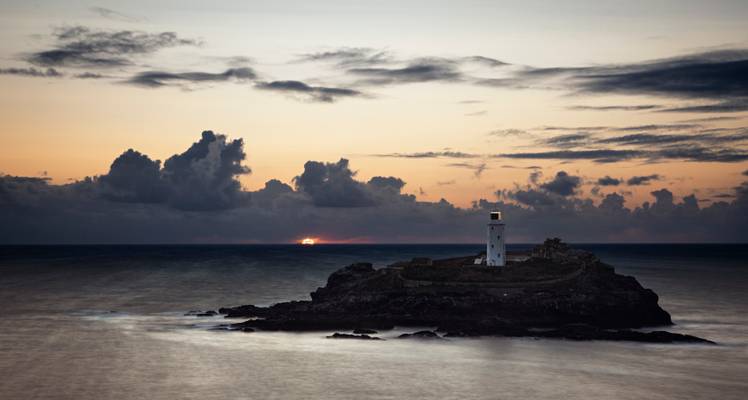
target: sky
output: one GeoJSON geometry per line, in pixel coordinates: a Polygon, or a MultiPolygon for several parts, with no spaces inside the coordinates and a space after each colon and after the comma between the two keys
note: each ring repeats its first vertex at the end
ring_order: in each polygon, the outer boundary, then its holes
{"type": "Polygon", "coordinates": [[[0,121],[0,223],[0,243],[243,243],[294,242],[308,235],[330,242],[479,242],[488,210],[504,210],[510,242],[530,242],[557,235],[572,241],[633,242],[745,242],[748,181],[748,8],[746,1],[522,1],[322,1],[218,1],[142,1],[116,2],[0,1],[0,121]]]}

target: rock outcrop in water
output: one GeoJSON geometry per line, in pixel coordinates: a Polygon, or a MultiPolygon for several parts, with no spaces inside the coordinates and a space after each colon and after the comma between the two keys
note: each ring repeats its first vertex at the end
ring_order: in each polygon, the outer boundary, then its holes
{"type": "Polygon", "coordinates": [[[416,259],[375,270],[370,263],[357,263],[334,272],[328,279],[326,286],[311,293],[311,300],[279,303],[269,307],[244,306],[219,309],[225,316],[252,318],[234,327],[264,330],[302,331],[371,329],[386,330],[395,326],[434,327],[446,337],[456,337],[490,335],[565,338],[577,340],[623,340],[649,342],[709,342],[696,337],[660,331],[644,333],[630,329],[651,326],[672,325],[671,316],[658,305],[658,296],[651,290],[643,288],[633,277],[617,275],[612,267],[603,263],[591,253],[571,248],[557,239],[547,241],[521,257],[513,256],[506,267],[500,268],[472,265],[476,256],[442,260],[416,259]]]}

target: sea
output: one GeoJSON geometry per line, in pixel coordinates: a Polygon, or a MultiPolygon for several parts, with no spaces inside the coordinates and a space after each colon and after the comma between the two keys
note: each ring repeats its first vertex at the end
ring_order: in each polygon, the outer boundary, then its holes
{"type": "MultiPolygon", "coordinates": [[[[279,301],[309,299],[309,293],[325,283],[330,273],[351,263],[365,261],[379,267],[414,257],[445,258],[479,253],[482,245],[411,245],[43,246],[0,246],[0,399],[169,399],[634,399],[748,399],[748,245],[696,244],[577,244],[659,294],[661,306],[671,313],[675,325],[666,329],[714,340],[718,345],[667,344],[522,338],[460,338],[438,341],[397,340],[396,335],[410,330],[400,328],[381,334],[385,341],[330,340],[324,337],[332,332],[303,333],[218,331],[210,329],[228,321],[222,317],[185,316],[190,311],[246,304],[269,305],[279,301]]],[[[528,249],[530,245],[509,245],[509,250],[528,249]]]]}

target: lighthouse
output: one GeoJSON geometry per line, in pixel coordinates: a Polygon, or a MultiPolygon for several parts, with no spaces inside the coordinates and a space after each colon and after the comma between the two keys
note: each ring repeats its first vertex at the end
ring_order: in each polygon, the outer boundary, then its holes
{"type": "Polygon", "coordinates": [[[486,260],[487,265],[501,267],[506,265],[506,257],[504,231],[505,225],[502,219],[501,212],[494,211],[490,213],[490,218],[487,227],[487,237],[486,260]]]}

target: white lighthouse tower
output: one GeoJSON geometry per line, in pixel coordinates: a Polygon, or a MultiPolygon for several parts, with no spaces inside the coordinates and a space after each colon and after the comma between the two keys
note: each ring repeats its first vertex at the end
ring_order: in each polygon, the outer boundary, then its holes
{"type": "Polygon", "coordinates": [[[486,262],[488,266],[505,266],[506,262],[506,257],[504,231],[505,225],[502,219],[501,212],[494,211],[490,213],[490,219],[487,228],[487,237],[486,262]]]}

